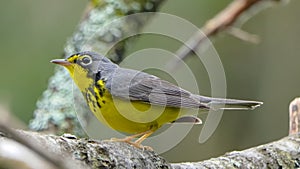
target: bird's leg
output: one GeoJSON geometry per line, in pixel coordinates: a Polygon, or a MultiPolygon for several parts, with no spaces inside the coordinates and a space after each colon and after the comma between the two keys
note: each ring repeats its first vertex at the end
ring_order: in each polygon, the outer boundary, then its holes
{"type": "Polygon", "coordinates": [[[126,138],[111,138],[110,141],[112,141],[125,142],[130,144],[133,143],[132,140],[133,139],[140,136],[144,134],[144,132],[142,133],[140,133],[125,137],[126,138]]]}
{"type": "Polygon", "coordinates": [[[142,135],[144,136],[142,136],[137,140],[134,142],[137,146],[140,146],[143,141],[152,134],[153,134],[154,131],[150,130],[146,132],[142,135]]]}
{"type": "Polygon", "coordinates": [[[153,149],[151,147],[147,146],[144,146],[140,144],[148,137],[152,134],[153,134],[154,131],[150,130],[145,132],[144,132],[129,136],[122,139],[115,138],[111,138],[110,142],[111,141],[114,141],[125,142],[134,146],[138,148],[150,150],[152,151],[153,149]],[[140,137],[138,136],[142,136],[134,142],[132,142],[132,138],[133,139],[137,137],[140,137]]]}
{"type": "Polygon", "coordinates": [[[148,137],[155,132],[151,130],[150,130],[146,132],[144,132],[143,136],[142,136],[133,143],[131,144],[134,146],[138,148],[144,149],[152,151],[154,150],[149,146],[144,146],[140,144],[148,137]]]}

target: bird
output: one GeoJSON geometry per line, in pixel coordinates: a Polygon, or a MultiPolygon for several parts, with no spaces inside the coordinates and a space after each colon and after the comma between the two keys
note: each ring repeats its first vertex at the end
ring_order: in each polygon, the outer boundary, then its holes
{"type": "Polygon", "coordinates": [[[90,109],[99,121],[115,130],[130,134],[127,137],[113,140],[126,142],[140,148],[144,147],[140,144],[148,137],[165,124],[170,123],[187,123],[198,124],[202,121],[195,115],[186,114],[184,110],[194,109],[207,110],[251,110],[263,104],[264,102],[232,99],[215,98],[194,94],[174,84],[153,75],[140,71],[121,67],[102,55],[91,51],[84,51],[72,55],[65,59],[57,59],[51,60],[52,63],[60,65],[64,67],[68,70],[71,77],[82,93],[90,109]]]}

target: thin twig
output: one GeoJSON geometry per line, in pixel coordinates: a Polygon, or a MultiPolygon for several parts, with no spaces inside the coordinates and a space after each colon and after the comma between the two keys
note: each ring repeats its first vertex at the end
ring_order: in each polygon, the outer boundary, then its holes
{"type": "Polygon", "coordinates": [[[247,42],[254,43],[256,44],[260,42],[260,40],[259,36],[255,35],[256,34],[252,34],[241,29],[236,27],[228,27],[227,29],[227,33],[228,33],[233,36],[239,39],[247,42]]]}
{"type": "MultiPolygon", "coordinates": [[[[206,39],[207,41],[209,36],[210,37],[219,33],[219,32],[227,30],[230,26],[231,28],[235,22],[239,19],[241,15],[247,11],[256,4],[265,0],[234,0],[222,11],[216,15],[216,16],[211,19],[197,32],[183,45],[177,50],[176,55],[177,55],[179,59],[173,60],[168,64],[172,66],[172,67],[176,67],[178,63],[179,60],[184,59],[193,51],[197,49],[198,48],[200,44],[205,43],[206,39]]],[[[244,32],[243,35],[247,35],[244,32]]],[[[255,42],[258,39],[254,39],[255,42]]]]}

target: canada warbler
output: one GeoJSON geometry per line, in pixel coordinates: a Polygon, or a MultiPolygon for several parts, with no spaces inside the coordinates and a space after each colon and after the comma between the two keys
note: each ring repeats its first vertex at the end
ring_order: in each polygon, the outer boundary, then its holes
{"type": "Polygon", "coordinates": [[[179,113],[181,108],[184,109],[197,108],[209,110],[210,109],[229,109],[242,110],[253,109],[262,104],[262,102],[241,100],[214,98],[197,95],[183,89],[171,83],[149,74],[135,70],[123,68],[111,62],[108,58],[93,52],[88,51],[75,54],[66,59],[57,59],[50,62],[61,65],[68,69],[69,73],[81,91],[86,100],[89,107],[99,121],[118,131],[125,132],[133,135],[119,140],[125,141],[139,147],[142,141],[163,125],[167,123],[178,122],[199,123],[201,120],[196,117],[182,113],[179,113]],[[133,143],[132,138],[140,137],[133,143]]]}

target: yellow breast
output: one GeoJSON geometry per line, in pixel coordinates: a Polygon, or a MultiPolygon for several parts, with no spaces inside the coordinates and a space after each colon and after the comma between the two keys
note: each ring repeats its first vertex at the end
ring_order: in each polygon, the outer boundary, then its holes
{"type": "Polygon", "coordinates": [[[164,124],[176,120],[178,116],[179,112],[178,108],[158,106],[154,106],[147,103],[142,102],[138,101],[130,101],[118,98],[111,95],[107,89],[105,89],[105,85],[103,81],[99,81],[92,89],[91,87],[86,90],[85,97],[90,108],[99,121],[116,130],[132,134],[144,132],[150,130],[156,130],[164,124]]]}
{"type": "Polygon", "coordinates": [[[96,117],[100,121],[110,127],[118,131],[129,133],[131,134],[144,132],[146,131],[153,130],[154,131],[163,125],[163,124],[171,122],[177,119],[179,114],[179,108],[167,107],[150,105],[150,104],[138,101],[131,101],[122,99],[112,96],[109,92],[105,87],[104,81],[100,80],[96,83],[93,78],[87,78],[87,71],[78,66],[71,68],[69,69],[71,76],[81,91],[85,98],[89,107],[96,117]]]}

